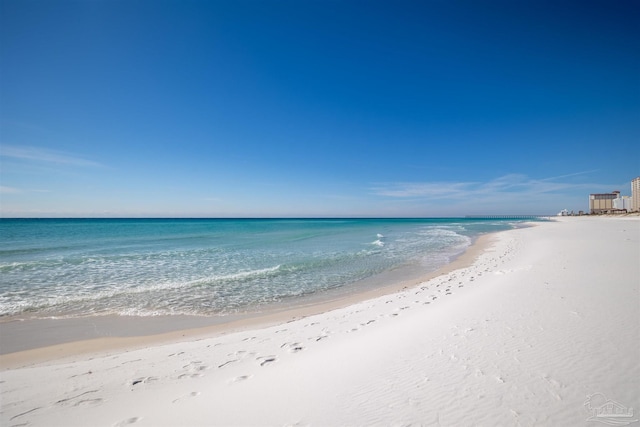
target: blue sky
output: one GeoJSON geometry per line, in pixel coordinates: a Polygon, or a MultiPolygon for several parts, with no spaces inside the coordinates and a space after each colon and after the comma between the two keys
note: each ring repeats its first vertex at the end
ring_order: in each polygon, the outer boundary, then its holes
{"type": "Polygon", "coordinates": [[[630,180],[640,174],[640,5],[635,1],[443,1],[255,0],[203,1],[0,0],[0,116],[1,216],[457,216],[471,214],[555,213],[562,209],[588,210],[588,193],[618,190],[630,195],[630,180]]]}

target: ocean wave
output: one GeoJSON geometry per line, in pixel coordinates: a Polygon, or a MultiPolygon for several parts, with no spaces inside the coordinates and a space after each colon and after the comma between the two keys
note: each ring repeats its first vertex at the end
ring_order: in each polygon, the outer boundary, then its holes
{"type": "MultiPolygon", "coordinates": [[[[244,221],[230,220],[225,222],[180,221],[173,225],[150,221],[133,222],[128,225],[143,224],[145,229],[123,228],[119,222],[87,224],[83,230],[99,225],[106,228],[93,235],[77,231],[72,238],[59,233],[60,244],[32,239],[30,245],[51,244],[59,249],[41,254],[12,253],[1,258],[0,271],[3,279],[0,285],[0,315],[27,313],[31,316],[82,316],[99,314],[150,315],[230,313],[248,307],[348,285],[386,270],[405,265],[439,267],[466,249],[475,235],[496,229],[492,224],[468,222],[372,220],[318,221],[244,221]]],[[[25,248],[21,240],[14,247],[25,248]]],[[[501,228],[510,227],[503,222],[501,228]]]]}
{"type": "Polygon", "coordinates": [[[213,282],[220,282],[235,281],[249,279],[257,277],[266,276],[276,273],[281,269],[281,265],[276,265],[278,266],[273,267],[255,270],[241,271],[237,273],[226,275],[209,277],[195,280],[184,283],[189,286],[198,285],[209,284],[213,282]]]}
{"type": "Polygon", "coordinates": [[[9,262],[11,263],[6,263],[0,264],[0,272],[10,271],[13,270],[23,268],[27,266],[35,264],[32,262],[9,262]]]}
{"type": "MultiPolygon", "coordinates": [[[[227,283],[241,282],[254,278],[266,277],[276,274],[281,268],[281,264],[276,266],[262,269],[242,271],[234,274],[206,277],[188,281],[169,282],[144,285],[132,283],[125,283],[110,286],[106,289],[98,289],[94,286],[78,286],[72,283],[60,286],[56,290],[56,296],[48,295],[37,296],[31,292],[29,296],[24,292],[9,292],[0,296],[0,316],[15,315],[26,312],[43,311],[48,312],[52,310],[57,311],[77,310],[84,307],[90,310],[95,310],[97,301],[107,301],[117,299],[126,299],[133,296],[148,293],[154,293],[181,290],[185,291],[190,288],[216,284],[223,285],[227,283]]],[[[167,315],[166,309],[160,312],[167,315]]],[[[163,297],[169,297],[166,293],[163,297]]],[[[116,306],[108,309],[116,309],[116,306]]]]}

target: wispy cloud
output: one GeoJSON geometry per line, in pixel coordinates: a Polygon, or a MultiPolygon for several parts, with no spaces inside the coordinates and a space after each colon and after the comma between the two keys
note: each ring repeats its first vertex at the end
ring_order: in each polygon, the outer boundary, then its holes
{"type": "Polygon", "coordinates": [[[439,182],[411,183],[401,182],[399,183],[391,183],[383,184],[372,189],[374,193],[381,196],[403,198],[443,198],[447,199],[456,198],[470,190],[477,183],[469,182],[439,182]]]}
{"type": "Polygon", "coordinates": [[[461,182],[405,182],[380,184],[371,189],[373,193],[380,196],[395,198],[456,201],[482,198],[486,199],[508,199],[512,200],[537,195],[556,195],[579,190],[589,192],[598,191],[604,187],[599,185],[572,182],[565,179],[573,176],[586,174],[593,171],[586,171],[554,177],[534,179],[522,174],[511,174],[503,176],[484,182],[465,181],[461,182]]]}
{"type": "Polygon", "coordinates": [[[541,181],[548,181],[553,180],[570,177],[588,174],[591,173],[599,171],[597,170],[599,169],[596,169],[592,170],[584,171],[572,173],[559,176],[542,179],[541,181]]]}
{"type": "Polygon", "coordinates": [[[6,186],[0,186],[0,194],[11,194],[34,193],[51,193],[51,190],[41,189],[25,188],[21,188],[6,186]]]}
{"type": "Polygon", "coordinates": [[[3,157],[42,163],[50,163],[82,167],[103,167],[100,163],[71,154],[55,150],[31,146],[21,146],[7,145],[3,144],[0,150],[0,156],[3,157]]]}

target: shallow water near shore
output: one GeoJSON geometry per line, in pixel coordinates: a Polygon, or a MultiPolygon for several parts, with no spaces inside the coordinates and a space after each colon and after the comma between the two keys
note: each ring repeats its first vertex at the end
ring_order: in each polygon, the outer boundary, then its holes
{"type": "Polygon", "coordinates": [[[16,219],[0,221],[0,268],[3,278],[0,288],[0,316],[5,320],[79,317],[101,315],[139,316],[231,316],[273,305],[307,299],[324,292],[349,292],[349,286],[376,286],[385,284],[378,277],[388,277],[391,271],[399,278],[435,270],[460,254],[481,234],[513,228],[518,222],[506,220],[452,219],[16,219]]]}

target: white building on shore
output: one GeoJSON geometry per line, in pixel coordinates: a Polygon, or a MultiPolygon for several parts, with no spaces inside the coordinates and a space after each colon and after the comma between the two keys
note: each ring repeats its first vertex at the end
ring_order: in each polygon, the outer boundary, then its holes
{"type": "Polygon", "coordinates": [[[610,193],[593,193],[589,195],[589,214],[610,214],[634,212],[640,212],[640,175],[631,181],[631,196],[622,196],[619,191],[615,190],[610,193]]]}
{"type": "Polygon", "coordinates": [[[613,210],[624,210],[628,212],[632,212],[632,198],[628,196],[622,196],[618,195],[618,198],[614,199],[613,200],[613,210]]]}
{"type": "Polygon", "coordinates": [[[631,185],[631,211],[636,212],[640,212],[640,176],[632,180],[631,185]]]}

